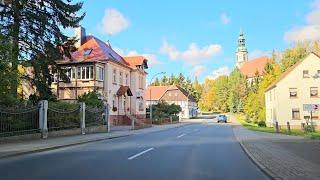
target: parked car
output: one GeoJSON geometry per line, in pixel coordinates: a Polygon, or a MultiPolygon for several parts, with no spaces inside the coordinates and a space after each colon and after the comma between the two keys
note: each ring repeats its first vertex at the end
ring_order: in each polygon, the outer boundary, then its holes
{"type": "Polygon", "coordinates": [[[222,122],[227,123],[227,116],[225,115],[218,115],[217,120],[218,123],[222,122]]]}

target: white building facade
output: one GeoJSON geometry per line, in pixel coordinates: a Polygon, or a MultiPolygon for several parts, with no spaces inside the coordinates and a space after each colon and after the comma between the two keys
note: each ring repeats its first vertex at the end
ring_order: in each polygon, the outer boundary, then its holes
{"type": "Polygon", "coordinates": [[[268,87],[265,93],[266,119],[266,123],[268,127],[273,127],[277,121],[280,126],[286,126],[288,121],[292,128],[300,128],[302,123],[308,124],[312,122],[313,124],[318,125],[320,124],[320,114],[318,110],[311,111],[304,109],[304,105],[308,105],[320,104],[319,87],[320,89],[320,58],[316,54],[312,53],[305,58],[301,60],[294,65],[285,72],[282,75],[275,83],[268,87]]]}

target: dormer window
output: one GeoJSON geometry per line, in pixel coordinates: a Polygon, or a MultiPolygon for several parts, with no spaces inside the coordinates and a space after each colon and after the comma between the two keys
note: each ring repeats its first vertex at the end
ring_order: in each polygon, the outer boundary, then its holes
{"type": "Polygon", "coordinates": [[[85,49],[83,53],[84,56],[87,56],[91,54],[92,50],[91,48],[89,49],[85,49]]]}

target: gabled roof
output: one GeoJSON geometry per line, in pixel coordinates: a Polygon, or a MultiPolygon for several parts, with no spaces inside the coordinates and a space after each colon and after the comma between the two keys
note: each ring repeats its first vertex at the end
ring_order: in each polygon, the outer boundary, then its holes
{"type": "Polygon", "coordinates": [[[258,72],[258,75],[263,75],[265,66],[269,60],[269,58],[267,57],[260,57],[246,62],[239,68],[240,72],[245,76],[249,78],[254,77],[255,77],[257,72],[258,72]]]}
{"type": "Polygon", "coordinates": [[[130,67],[135,68],[137,67],[135,66],[141,65],[139,66],[143,65],[146,70],[148,67],[147,63],[147,59],[145,57],[141,56],[130,56],[128,57],[123,57],[126,63],[129,64],[130,67]]]}
{"type": "Polygon", "coordinates": [[[192,95],[189,95],[189,94],[186,90],[181,87],[177,85],[171,85],[169,86],[149,86],[145,91],[145,99],[148,100],[158,101],[162,99],[162,98],[168,90],[169,91],[174,90],[178,90],[182,92],[190,101],[195,102],[197,102],[196,101],[192,95]],[[150,95],[150,89],[151,91],[151,98],[150,95]]]}
{"type": "Polygon", "coordinates": [[[169,86],[148,86],[146,90],[145,91],[145,99],[148,100],[160,100],[160,99],[164,94],[167,91],[168,87],[169,86]],[[151,98],[150,95],[150,89],[151,91],[151,98]]]}
{"type": "Polygon", "coordinates": [[[320,58],[316,53],[312,52],[310,54],[303,59],[297,62],[292,66],[289,68],[283,73],[281,75],[278,79],[269,86],[266,88],[265,92],[266,92],[274,88],[274,86],[275,88],[277,84],[289,74],[306,59],[312,54],[319,58],[320,60],[320,58]]]}

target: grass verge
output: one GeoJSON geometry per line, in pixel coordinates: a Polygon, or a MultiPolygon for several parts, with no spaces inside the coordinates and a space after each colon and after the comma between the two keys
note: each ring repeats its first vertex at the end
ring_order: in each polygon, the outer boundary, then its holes
{"type": "MultiPolygon", "coordinates": [[[[262,132],[272,133],[276,133],[275,129],[270,127],[260,127],[256,124],[254,123],[250,123],[245,121],[245,117],[244,116],[240,114],[236,114],[235,116],[238,121],[245,127],[250,130],[262,132]]],[[[286,129],[281,129],[280,132],[282,134],[298,136],[302,136],[309,139],[320,139],[320,132],[314,132],[306,133],[299,129],[291,129],[291,132],[290,132],[286,129]]]]}

